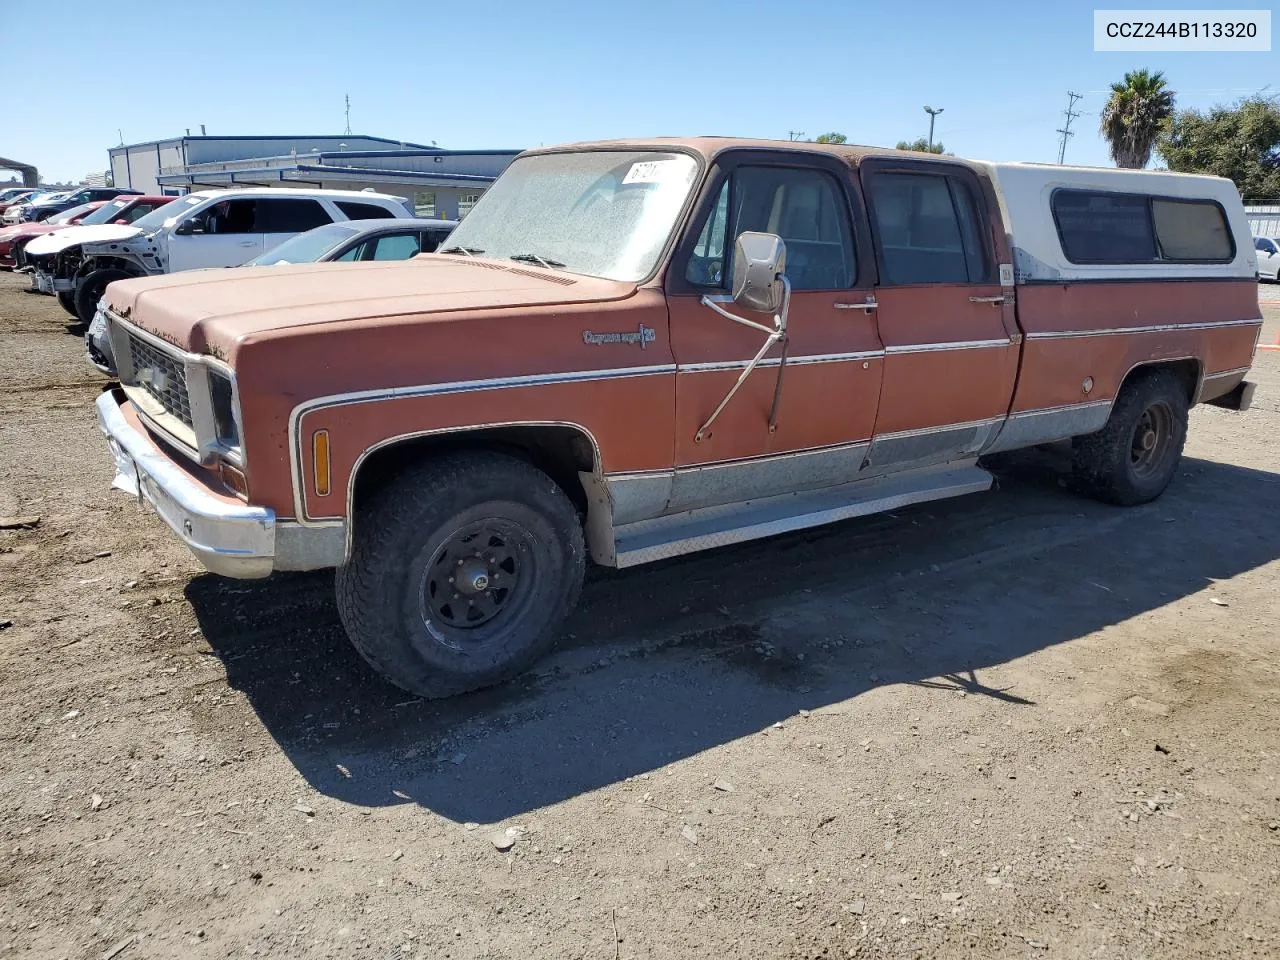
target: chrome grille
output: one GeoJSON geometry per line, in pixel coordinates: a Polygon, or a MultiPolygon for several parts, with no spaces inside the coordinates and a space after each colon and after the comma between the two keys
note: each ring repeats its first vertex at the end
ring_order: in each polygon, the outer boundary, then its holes
{"type": "Polygon", "coordinates": [[[129,340],[132,354],[133,382],[144,390],[164,408],[167,413],[178,418],[189,428],[193,428],[193,423],[186,379],[185,367],[181,361],[130,333],[129,340]]]}

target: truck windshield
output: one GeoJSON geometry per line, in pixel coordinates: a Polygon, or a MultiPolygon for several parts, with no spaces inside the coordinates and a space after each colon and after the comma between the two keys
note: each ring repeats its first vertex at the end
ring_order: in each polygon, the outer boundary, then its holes
{"type": "Polygon", "coordinates": [[[696,160],[684,154],[642,151],[596,151],[535,155],[515,160],[482,197],[451,235],[441,252],[456,252],[560,268],[570,272],[623,281],[641,281],[653,271],[698,174],[696,160]]]}
{"type": "Polygon", "coordinates": [[[359,230],[348,223],[331,223],[302,233],[246,262],[243,266],[258,266],[282,263],[310,263],[320,261],[326,254],[355,235],[359,230]]]}

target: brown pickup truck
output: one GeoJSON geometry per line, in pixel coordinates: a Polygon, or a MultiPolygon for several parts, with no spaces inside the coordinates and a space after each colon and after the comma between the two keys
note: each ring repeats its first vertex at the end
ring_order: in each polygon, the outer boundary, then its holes
{"type": "Polygon", "coordinates": [[[116,484],[150,503],[211,571],[236,578],[336,566],[338,610],[355,646],[388,679],[425,697],[451,695],[511,677],[551,645],[578,594],[586,560],[622,567],[990,487],[980,455],[1070,438],[1079,488],[1116,505],[1158,497],[1175,474],[1192,404],[1248,407],[1247,375],[1260,329],[1253,246],[1234,185],[1218,178],[1021,164],[993,164],[878,149],[705,138],[587,144],[529,151],[507,169],[438,253],[398,263],[329,264],[132,279],[111,283],[101,303],[121,382],[98,399],[99,417],[119,467],[116,484]]]}

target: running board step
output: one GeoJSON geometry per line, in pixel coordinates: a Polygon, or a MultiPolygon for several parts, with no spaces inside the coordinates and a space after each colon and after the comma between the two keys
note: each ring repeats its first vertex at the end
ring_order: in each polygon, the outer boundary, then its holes
{"type": "Polygon", "coordinates": [[[894,474],[817,490],[783,495],[729,505],[700,509],[622,526],[615,530],[616,567],[628,567],[706,549],[714,548],[896,509],[913,504],[988,490],[994,480],[990,473],[970,463],[953,463],[894,474]]]}

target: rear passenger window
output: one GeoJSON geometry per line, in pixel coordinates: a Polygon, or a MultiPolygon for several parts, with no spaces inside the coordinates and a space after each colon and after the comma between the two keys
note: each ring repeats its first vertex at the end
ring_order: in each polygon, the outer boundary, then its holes
{"type": "Polygon", "coordinates": [[[395,214],[383,207],[378,205],[351,201],[338,201],[336,205],[342,213],[352,220],[377,219],[395,218],[395,214]]]}
{"type": "Polygon", "coordinates": [[[986,281],[989,270],[976,205],[969,190],[955,178],[932,174],[896,173],[877,173],[870,177],[869,195],[873,224],[879,244],[884,271],[883,282],[890,284],[968,283],[986,281]]]}
{"type": "Polygon", "coordinates": [[[383,236],[377,239],[372,260],[385,261],[405,260],[417,255],[420,251],[420,244],[417,232],[411,234],[383,236]]]}
{"type": "Polygon", "coordinates": [[[258,203],[258,220],[257,229],[264,233],[300,233],[332,222],[331,218],[320,203],[314,200],[297,198],[259,198],[258,203]]]}
{"type": "Polygon", "coordinates": [[[1193,202],[1160,198],[1154,198],[1151,203],[1155,231],[1162,257],[1167,260],[1200,262],[1211,261],[1231,261],[1234,257],[1234,244],[1221,208],[1214,202],[1193,202]]]}
{"type": "Polygon", "coordinates": [[[1064,254],[1069,262],[1081,264],[1135,264],[1165,261],[1180,262],[1228,262],[1234,258],[1234,244],[1222,208],[1213,201],[1195,201],[1152,196],[1061,189],[1053,194],[1051,206],[1064,254]]]}

